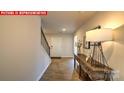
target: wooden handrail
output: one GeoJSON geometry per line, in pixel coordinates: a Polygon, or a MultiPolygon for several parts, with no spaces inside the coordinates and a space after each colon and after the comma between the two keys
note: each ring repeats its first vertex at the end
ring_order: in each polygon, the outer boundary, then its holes
{"type": "Polygon", "coordinates": [[[43,31],[42,26],[41,27],[41,43],[48,54],[50,57],[50,47],[47,40],[43,31]]]}

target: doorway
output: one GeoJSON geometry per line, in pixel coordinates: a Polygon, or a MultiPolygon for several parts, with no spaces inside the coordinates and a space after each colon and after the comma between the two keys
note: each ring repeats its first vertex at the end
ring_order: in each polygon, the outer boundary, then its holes
{"type": "Polygon", "coordinates": [[[62,47],[62,38],[60,37],[51,37],[51,52],[50,50],[51,55],[50,53],[51,57],[61,57],[62,49],[61,45],[62,47]]]}

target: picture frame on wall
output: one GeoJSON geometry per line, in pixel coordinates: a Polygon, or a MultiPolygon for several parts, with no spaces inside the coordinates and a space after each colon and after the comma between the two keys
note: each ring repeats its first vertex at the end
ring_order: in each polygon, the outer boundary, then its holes
{"type": "Polygon", "coordinates": [[[86,49],[90,49],[90,42],[86,41],[86,36],[83,36],[83,48],[86,49]]]}

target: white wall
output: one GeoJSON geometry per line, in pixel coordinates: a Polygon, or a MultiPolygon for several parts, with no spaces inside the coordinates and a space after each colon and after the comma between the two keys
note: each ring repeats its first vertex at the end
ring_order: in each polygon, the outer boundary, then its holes
{"type": "MultiPolygon", "coordinates": [[[[119,76],[119,80],[124,80],[124,75],[123,70],[124,72],[124,50],[123,52],[124,48],[124,36],[123,38],[124,32],[124,26],[123,28],[124,20],[124,12],[99,12],[86,22],[86,24],[81,27],[81,28],[74,34],[78,36],[78,39],[83,39],[83,35],[85,35],[85,32],[97,26],[97,25],[101,25],[104,28],[111,28],[113,29],[114,37],[115,37],[114,41],[107,42],[103,44],[103,47],[105,55],[109,63],[110,67],[115,68],[113,69],[118,70],[120,71],[119,76]]],[[[82,48],[82,53],[86,54],[87,55],[89,54],[88,50],[82,48]]]]}
{"type": "Polygon", "coordinates": [[[123,25],[118,28],[114,30],[113,29],[114,36],[114,40],[111,45],[111,46],[108,47],[108,50],[112,52],[107,52],[109,53],[105,52],[106,54],[107,55],[111,55],[109,56],[110,58],[109,57],[110,65],[115,69],[119,70],[120,75],[119,73],[119,80],[124,80],[124,72],[123,74],[124,70],[124,25],[123,25]]]}
{"type": "MultiPolygon", "coordinates": [[[[71,34],[62,33],[59,33],[55,34],[46,34],[46,36],[48,40],[49,45],[52,45],[53,41],[52,43],[52,38],[56,39],[57,40],[59,41],[53,43],[57,45],[58,43],[62,43],[60,45],[62,46],[58,47],[60,51],[56,51],[56,52],[60,52],[60,57],[73,57],[73,35],[71,34]],[[62,39],[58,39],[58,37],[60,38],[62,39]]],[[[56,50],[57,50],[57,49],[56,48],[56,50]]]]}
{"type": "Polygon", "coordinates": [[[40,39],[40,30],[41,22],[40,17],[36,16],[1,16],[0,19],[0,80],[38,80],[42,75],[49,64],[51,60],[50,59],[43,47],[41,46],[40,39]]]}

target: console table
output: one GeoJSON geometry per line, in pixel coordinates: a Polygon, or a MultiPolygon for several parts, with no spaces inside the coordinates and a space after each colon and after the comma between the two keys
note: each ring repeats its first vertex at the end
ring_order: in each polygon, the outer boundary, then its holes
{"type": "Polygon", "coordinates": [[[79,70],[80,71],[78,71],[80,79],[87,80],[93,80],[91,81],[102,80],[107,81],[112,80],[112,73],[113,69],[98,62],[97,61],[95,62],[99,64],[99,66],[96,65],[94,66],[90,63],[87,61],[86,63],[86,58],[87,56],[83,54],[76,54],[78,55],[74,54],[74,68],[76,68],[76,64],[78,63],[79,65],[78,64],[79,70]]]}

